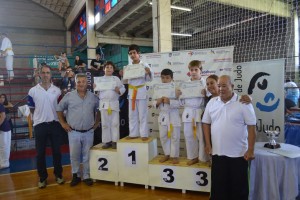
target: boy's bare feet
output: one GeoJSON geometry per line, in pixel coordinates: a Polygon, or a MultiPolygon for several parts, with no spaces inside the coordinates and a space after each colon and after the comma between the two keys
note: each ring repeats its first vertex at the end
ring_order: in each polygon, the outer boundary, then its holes
{"type": "Polygon", "coordinates": [[[158,162],[162,163],[168,160],[169,160],[170,156],[168,155],[166,155],[158,160],[160,161],[158,162]]]}
{"type": "Polygon", "coordinates": [[[194,158],[194,159],[189,160],[187,163],[188,166],[192,165],[196,163],[198,163],[198,158],[194,158]]]}
{"type": "Polygon", "coordinates": [[[146,141],[150,138],[148,137],[142,137],[142,139],[141,137],[142,141],[146,141]]]}
{"type": "Polygon", "coordinates": [[[176,157],[175,156],[172,160],[172,164],[178,164],[179,163],[179,159],[176,157]]]}
{"type": "Polygon", "coordinates": [[[135,139],[139,137],[133,137],[127,136],[126,139],[127,140],[135,139]]]}

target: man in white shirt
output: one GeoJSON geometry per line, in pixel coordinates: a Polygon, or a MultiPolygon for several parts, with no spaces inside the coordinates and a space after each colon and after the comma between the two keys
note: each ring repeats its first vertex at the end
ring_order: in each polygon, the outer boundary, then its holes
{"type": "Polygon", "coordinates": [[[12,49],[12,44],[10,40],[5,33],[0,33],[0,40],[2,40],[0,51],[0,56],[3,57],[1,56],[5,57],[6,67],[8,75],[8,79],[9,81],[13,79],[14,78],[13,65],[13,59],[14,53],[12,49]]]}
{"type": "Polygon", "coordinates": [[[51,145],[53,158],[53,163],[55,179],[58,184],[62,184],[65,182],[62,176],[62,172],[61,153],[60,149],[62,132],[61,127],[58,121],[58,117],[56,111],[57,103],[58,99],[61,94],[60,89],[55,86],[51,83],[51,69],[48,65],[43,65],[40,70],[41,82],[36,85],[29,90],[28,95],[28,105],[33,113],[33,117],[36,146],[37,156],[37,169],[39,177],[38,188],[45,188],[47,184],[47,180],[48,176],[46,164],[46,151],[47,141],[49,140],[51,145]]]}
{"type": "Polygon", "coordinates": [[[211,200],[248,200],[249,189],[248,186],[248,161],[254,159],[254,146],[256,134],[256,117],[252,104],[242,104],[239,100],[239,96],[233,92],[233,85],[230,77],[226,75],[219,77],[218,85],[221,96],[212,98],[207,105],[202,119],[204,136],[205,136],[205,149],[206,153],[212,155],[211,188],[211,200]]]}

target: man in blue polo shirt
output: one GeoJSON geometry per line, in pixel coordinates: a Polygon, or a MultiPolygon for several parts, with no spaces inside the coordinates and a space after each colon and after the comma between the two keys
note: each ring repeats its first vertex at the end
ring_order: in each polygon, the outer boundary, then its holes
{"type": "Polygon", "coordinates": [[[0,169],[8,168],[9,166],[10,147],[11,145],[11,128],[9,122],[6,117],[5,111],[5,107],[1,104],[0,105],[0,169]]]}
{"type": "Polygon", "coordinates": [[[47,184],[47,179],[48,175],[46,165],[46,151],[47,139],[51,143],[53,158],[54,173],[56,177],[56,181],[58,184],[62,184],[65,182],[62,176],[61,151],[60,152],[61,138],[62,133],[61,128],[59,123],[56,111],[57,101],[61,93],[60,89],[55,86],[51,83],[51,69],[48,65],[43,65],[40,70],[41,82],[29,90],[28,97],[28,105],[33,113],[33,123],[35,136],[37,155],[37,169],[40,180],[38,183],[38,188],[45,188],[47,184]]]}
{"type": "Polygon", "coordinates": [[[81,182],[80,173],[80,168],[81,156],[82,154],[83,172],[83,181],[86,185],[90,186],[94,183],[90,178],[89,155],[89,151],[93,144],[94,134],[94,130],[99,126],[100,120],[100,113],[98,109],[99,105],[99,101],[97,97],[91,92],[87,90],[87,76],[84,74],[77,74],[75,78],[76,86],[76,90],[68,93],[62,99],[57,107],[57,112],[61,125],[65,130],[68,134],[70,151],[70,156],[73,178],[70,184],[71,188],[81,182]],[[67,111],[65,119],[63,111],[67,111]]]}

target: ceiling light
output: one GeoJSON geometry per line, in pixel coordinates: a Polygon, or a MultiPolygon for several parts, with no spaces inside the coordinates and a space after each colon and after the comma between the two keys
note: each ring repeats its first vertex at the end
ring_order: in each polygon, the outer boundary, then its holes
{"type": "MultiPolygon", "coordinates": [[[[192,10],[190,8],[178,6],[172,5],[170,6],[172,9],[183,10],[181,11],[186,11],[190,12],[192,10]]],[[[149,2],[150,5],[152,5],[152,2],[149,2]]]]}
{"type": "Polygon", "coordinates": [[[185,11],[191,12],[190,11],[192,10],[189,8],[178,6],[171,5],[170,7],[174,9],[185,11]]]}
{"type": "Polygon", "coordinates": [[[192,34],[188,34],[176,33],[171,33],[172,36],[179,36],[188,37],[192,37],[192,34]]]}

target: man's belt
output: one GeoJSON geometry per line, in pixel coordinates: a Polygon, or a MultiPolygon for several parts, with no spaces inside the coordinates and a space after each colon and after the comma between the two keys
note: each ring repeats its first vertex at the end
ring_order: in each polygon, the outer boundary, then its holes
{"type": "Polygon", "coordinates": [[[84,133],[90,131],[92,128],[93,130],[93,127],[87,130],[79,130],[71,128],[72,130],[77,132],[84,133]]]}

